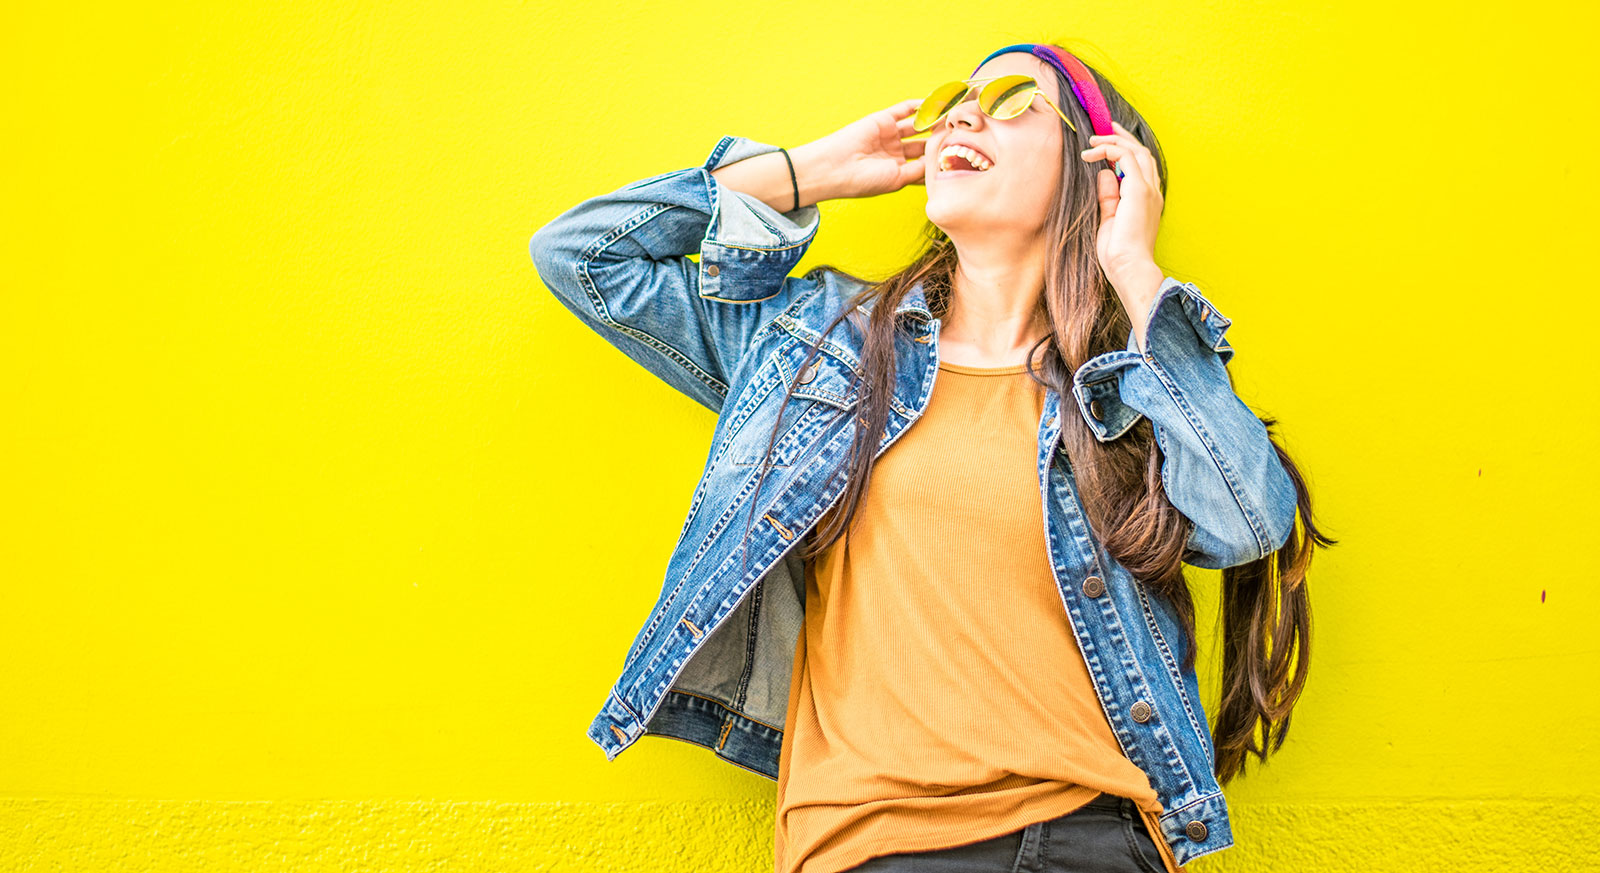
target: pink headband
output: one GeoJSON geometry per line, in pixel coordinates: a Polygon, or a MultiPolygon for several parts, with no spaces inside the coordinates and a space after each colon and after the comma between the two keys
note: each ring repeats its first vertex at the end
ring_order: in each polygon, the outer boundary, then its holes
{"type": "Polygon", "coordinates": [[[1014,51],[1026,51],[1050,64],[1068,81],[1074,94],[1090,118],[1095,134],[1106,136],[1114,134],[1107,104],[1097,84],[1086,66],[1074,56],[1051,45],[1022,43],[1005,46],[991,53],[973,70],[974,74],[989,60],[1001,54],[1014,51]]]}

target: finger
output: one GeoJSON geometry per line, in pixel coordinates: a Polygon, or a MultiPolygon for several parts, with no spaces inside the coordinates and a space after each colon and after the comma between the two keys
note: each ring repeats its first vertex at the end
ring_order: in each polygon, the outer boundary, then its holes
{"type": "Polygon", "coordinates": [[[1113,143],[1103,143],[1081,151],[1081,157],[1087,162],[1093,162],[1099,160],[1105,160],[1112,163],[1114,169],[1121,169],[1126,173],[1130,171],[1137,161],[1131,160],[1132,156],[1127,148],[1113,143]]]}
{"type": "Polygon", "coordinates": [[[1134,136],[1119,125],[1113,122],[1113,132],[1109,134],[1091,134],[1089,139],[1092,143],[1097,141],[1116,142],[1136,145],[1140,143],[1134,136]]]}
{"type": "Polygon", "coordinates": [[[1134,153],[1143,152],[1149,153],[1149,149],[1140,141],[1119,124],[1112,122],[1114,133],[1109,135],[1094,134],[1089,137],[1090,145],[1107,144],[1118,145],[1134,153]]]}
{"type": "Polygon", "coordinates": [[[927,164],[924,158],[919,157],[904,164],[901,168],[900,186],[911,184],[926,184],[926,170],[927,164]]]}
{"type": "Polygon", "coordinates": [[[1140,183],[1155,189],[1158,178],[1157,167],[1152,153],[1140,143],[1126,148],[1112,147],[1118,153],[1116,167],[1124,171],[1125,175],[1137,175],[1140,183]]]}
{"type": "Polygon", "coordinates": [[[1159,173],[1152,151],[1122,126],[1113,120],[1114,134],[1109,136],[1091,136],[1090,140],[1098,146],[1103,145],[1108,146],[1106,159],[1115,161],[1116,167],[1123,170],[1125,175],[1136,166],[1141,181],[1159,194],[1159,173]]]}
{"type": "Polygon", "coordinates": [[[1146,149],[1136,153],[1135,158],[1143,171],[1144,177],[1148,184],[1159,193],[1159,178],[1158,169],[1152,153],[1146,149]]]}
{"type": "Polygon", "coordinates": [[[1121,135],[1111,136],[1103,136],[1098,135],[1090,137],[1091,149],[1104,148],[1109,159],[1119,161],[1126,157],[1132,158],[1140,149],[1141,145],[1121,135]]]}
{"type": "MultiPolygon", "coordinates": [[[[1153,182],[1159,180],[1158,166],[1151,149],[1135,137],[1119,124],[1113,122],[1114,129],[1119,132],[1108,141],[1124,146],[1145,171],[1147,178],[1153,182]]],[[[1104,138],[1090,137],[1091,143],[1097,143],[1104,138]]]]}
{"type": "Polygon", "coordinates": [[[1136,177],[1139,183],[1147,183],[1148,177],[1144,166],[1140,163],[1137,151],[1126,149],[1115,149],[1111,158],[1113,171],[1119,175],[1119,184],[1125,183],[1129,177],[1136,177]]]}
{"type": "Polygon", "coordinates": [[[908,157],[916,157],[924,154],[927,148],[927,138],[921,136],[912,129],[912,119],[898,121],[896,133],[900,150],[908,157]]]}
{"type": "Polygon", "coordinates": [[[1100,205],[1101,220],[1102,224],[1115,216],[1121,195],[1118,180],[1114,172],[1102,168],[1096,175],[1097,191],[1097,199],[1100,205]]]}
{"type": "Polygon", "coordinates": [[[896,118],[913,115],[922,102],[921,98],[915,98],[901,101],[888,107],[888,111],[896,118]]]}
{"type": "Polygon", "coordinates": [[[1118,140],[1123,142],[1135,150],[1145,149],[1143,142],[1130,131],[1115,121],[1112,121],[1113,134],[1118,140]]]}
{"type": "Polygon", "coordinates": [[[1157,166],[1155,162],[1153,153],[1147,146],[1124,127],[1113,120],[1113,129],[1120,134],[1119,140],[1125,140],[1124,144],[1130,149],[1132,156],[1144,172],[1147,179],[1153,182],[1158,179],[1157,166]]]}

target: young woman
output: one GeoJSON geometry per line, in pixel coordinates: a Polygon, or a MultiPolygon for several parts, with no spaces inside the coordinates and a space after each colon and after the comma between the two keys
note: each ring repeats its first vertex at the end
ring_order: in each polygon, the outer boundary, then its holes
{"type": "Polygon", "coordinates": [[[612,758],[644,734],[691,741],[777,781],[776,871],[1165,871],[1233,844],[1221,785],[1280,747],[1309,665],[1310,610],[1305,581],[1313,546],[1333,544],[1312,525],[1310,495],[1294,463],[1232,390],[1225,318],[1193,285],[1168,278],[1152,259],[1165,191],[1165,165],[1151,130],[1102,76],[1056,45],[1020,44],[997,49],[968,78],[888,108],[792,151],[725,136],[704,166],[649,178],[576,206],[536,233],[530,247],[541,274],[567,308],[628,355],[719,414],[710,454],[659,598],[588,734],[612,758]],[[820,200],[885,194],[911,184],[927,186],[927,247],[909,266],[878,283],[829,267],[787,276],[816,232],[820,200]],[[1223,569],[1223,686],[1215,727],[1208,729],[1195,674],[1194,610],[1181,564],[1223,569]]]}

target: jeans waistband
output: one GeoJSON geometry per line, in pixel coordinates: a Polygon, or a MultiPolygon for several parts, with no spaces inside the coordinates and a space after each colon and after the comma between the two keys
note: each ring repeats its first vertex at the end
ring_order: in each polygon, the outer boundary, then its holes
{"type": "Polygon", "coordinates": [[[1120,810],[1126,807],[1136,809],[1134,802],[1129,798],[1102,792],[1083,806],[1111,810],[1120,810]]]}

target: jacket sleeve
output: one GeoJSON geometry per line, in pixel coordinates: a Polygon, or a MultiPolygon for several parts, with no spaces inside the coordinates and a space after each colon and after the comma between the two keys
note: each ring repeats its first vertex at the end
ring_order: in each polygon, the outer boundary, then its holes
{"type": "Polygon", "coordinates": [[[1105,442],[1123,435],[1142,415],[1149,418],[1163,456],[1161,474],[1168,500],[1194,524],[1183,560],[1197,567],[1216,569],[1247,563],[1280,549],[1292,531],[1297,509],[1295,488],[1266,433],[1265,425],[1233,392],[1225,366],[1235,351],[1222,337],[1231,323],[1193,284],[1166,277],[1148,315],[1145,352],[1141,353],[1131,330],[1127,349],[1098,355],[1082,365],[1074,375],[1072,389],[1082,415],[1098,440],[1105,442]]]}
{"type": "Polygon", "coordinates": [[[604,339],[663,380],[714,411],[719,411],[728,391],[731,372],[756,332],[814,282],[789,276],[819,229],[820,212],[815,204],[783,214],[754,197],[725,186],[709,172],[722,166],[779,149],[741,137],[723,136],[703,165],[653,176],[579,203],[538,229],[529,241],[530,254],[539,274],[560,302],[604,339]],[[686,256],[698,252],[698,263],[686,256]]]}

